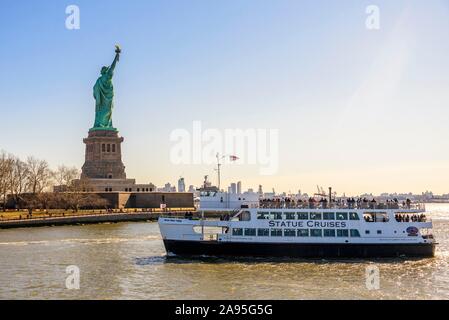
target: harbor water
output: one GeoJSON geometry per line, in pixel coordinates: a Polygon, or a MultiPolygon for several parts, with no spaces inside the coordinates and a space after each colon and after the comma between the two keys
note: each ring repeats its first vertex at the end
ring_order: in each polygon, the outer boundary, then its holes
{"type": "Polygon", "coordinates": [[[434,222],[434,234],[438,242],[436,258],[420,259],[327,260],[302,260],[240,259],[236,260],[207,257],[196,259],[184,259],[166,256],[157,223],[147,222],[0,230],[0,299],[408,299],[449,299],[449,204],[428,204],[427,209],[434,222]],[[66,272],[69,265],[79,269],[80,289],[67,289],[65,280],[72,275],[66,272]],[[373,286],[366,268],[379,271],[378,285],[373,286]]]}

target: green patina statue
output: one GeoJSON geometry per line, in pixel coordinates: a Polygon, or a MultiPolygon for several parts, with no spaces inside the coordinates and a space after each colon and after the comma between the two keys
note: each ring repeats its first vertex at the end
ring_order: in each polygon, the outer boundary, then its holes
{"type": "Polygon", "coordinates": [[[116,44],[116,55],[114,60],[110,67],[103,66],[101,70],[101,75],[96,82],[93,88],[93,94],[96,102],[95,113],[95,120],[94,127],[90,130],[108,130],[114,131],[118,130],[114,128],[112,122],[112,116],[114,91],[113,88],[112,79],[114,72],[116,64],[119,60],[120,55],[121,51],[120,47],[116,44]]]}

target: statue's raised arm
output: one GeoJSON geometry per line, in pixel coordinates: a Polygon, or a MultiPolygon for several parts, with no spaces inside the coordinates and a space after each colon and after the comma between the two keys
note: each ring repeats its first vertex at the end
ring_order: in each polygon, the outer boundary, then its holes
{"type": "Polygon", "coordinates": [[[110,75],[112,76],[115,69],[116,64],[119,60],[121,51],[121,49],[117,44],[116,47],[116,51],[115,49],[116,55],[109,69],[109,71],[110,75]]]}

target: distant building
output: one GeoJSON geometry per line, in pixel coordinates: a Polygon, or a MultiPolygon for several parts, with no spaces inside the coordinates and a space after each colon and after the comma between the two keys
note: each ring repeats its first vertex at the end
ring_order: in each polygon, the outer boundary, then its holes
{"type": "Polygon", "coordinates": [[[185,192],[185,181],[183,177],[181,177],[178,181],[178,192],[185,192]]]}
{"type": "Polygon", "coordinates": [[[163,188],[158,188],[157,191],[160,192],[168,192],[166,193],[176,192],[176,187],[171,185],[169,182],[165,184],[163,188]]]}
{"type": "Polygon", "coordinates": [[[237,192],[235,193],[240,194],[242,193],[242,184],[240,180],[238,183],[237,181],[237,192]]]}

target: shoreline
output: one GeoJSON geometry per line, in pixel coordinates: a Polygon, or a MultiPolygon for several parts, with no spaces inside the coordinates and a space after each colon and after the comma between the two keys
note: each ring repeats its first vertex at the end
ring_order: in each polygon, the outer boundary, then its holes
{"type": "MultiPolygon", "coordinates": [[[[161,215],[167,216],[184,216],[178,212],[171,212],[171,215],[167,212],[136,212],[132,213],[114,213],[90,214],[74,216],[58,217],[46,217],[27,219],[8,220],[0,221],[0,229],[6,229],[21,228],[54,226],[79,225],[109,223],[132,222],[143,222],[147,221],[156,222],[161,215]]],[[[216,218],[220,217],[220,213],[211,212],[207,214],[207,218],[216,218]]]]}

